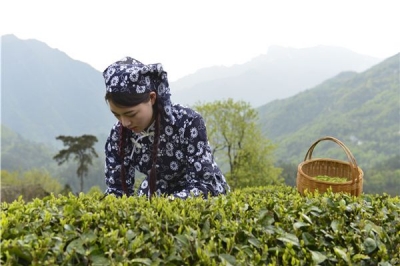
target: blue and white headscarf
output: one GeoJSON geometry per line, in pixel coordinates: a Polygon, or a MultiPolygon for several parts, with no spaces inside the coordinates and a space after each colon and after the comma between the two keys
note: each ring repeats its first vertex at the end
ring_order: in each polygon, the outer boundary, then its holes
{"type": "Polygon", "coordinates": [[[106,91],[111,93],[120,92],[135,94],[148,93],[153,91],[157,93],[158,97],[164,109],[166,116],[165,118],[172,124],[175,124],[175,119],[172,115],[171,110],[170,90],[166,72],[163,69],[161,64],[152,64],[146,65],[137,60],[130,57],[126,57],[108,66],[104,71],[103,75],[106,87],[106,91]]]}

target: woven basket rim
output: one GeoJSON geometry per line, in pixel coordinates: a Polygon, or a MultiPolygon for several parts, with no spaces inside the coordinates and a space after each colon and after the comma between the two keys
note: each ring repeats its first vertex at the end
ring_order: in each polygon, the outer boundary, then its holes
{"type": "Polygon", "coordinates": [[[314,158],[312,159],[307,159],[307,160],[300,163],[299,165],[303,165],[307,163],[311,163],[315,161],[329,161],[336,162],[349,165],[351,166],[351,163],[347,161],[337,159],[327,158],[314,158]]]}
{"type": "Polygon", "coordinates": [[[298,164],[297,172],[296,185],[300,193],[303,193],[305,189],[318,190],[324,191],[330,186],[336,193],[341,191],[350,193],[353,195],[360,195],[362,191],[364,173],[357,163],[351,151],[339,140],[330,136],[326,136],[314,142],[308,150],[304,158],[304,161],[298,164]],[[312,158],[313,151],[317,144],[322,141],[332,141],[340,146],[347,156],[348,161],[330,158],[312,158]],[[304,167],[310,165],[307,170],[315,176],[319,174],[324,175],[329,173],[333,174],[338,170],[340,171],[339,175],[348,179],[346,182],[330,182],[317,179],[313,176],[307,175],[303,169],[304,167]],[[317,165],[319,161],[321,165],[317,165]],[[330,171],[334,169],[334,173],[330,171]],[[349,174],[346,174],[348,170],[349,174]],[[326,167],[326,174],[325,172],[326,167]]]}
{"type": "Polygon", "coordinates": [[[357,183],[359,180],[363,179],[363,173],[362,169],[358,166],[357,167],[358,173],[358,177],[354,179],[344,182],[338,182],[340,183],[334,182],[322,181],[315,178],[309,175],[304,172],[302,167],[308,163],[312,163],[318,161],[327,161],[340,163],[349,165],[352,168],[351,163],[344,161],[332,159],[313,159],[302,162],[298,166],[298,173],[299,173],[305,178],[314,182],[319,183],[330,185],[340,185],[357,183]]]}

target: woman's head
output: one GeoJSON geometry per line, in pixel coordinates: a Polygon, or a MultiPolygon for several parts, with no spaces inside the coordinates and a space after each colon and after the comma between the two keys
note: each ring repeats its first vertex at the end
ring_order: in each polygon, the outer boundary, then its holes
{"type": "Polygon", "coordinates": [[[126,57],[112,64],[103,72],[106,88],[106,100],[110,103],[117,105],[119,107],[132,107],[144,104],[150,101],[154,97],[153,105],[157,102],[162,107],[165,119],[169,121],[173,124],[175,121],[172,115],[171,110],[170,90],[167,78],[167,74],[163,69],[161,64],[153,64],[145,65],[138,61],[130,57],[126,57]]]}
{"type": "Polygon", "coordinates": [[[110,110],[114,115],[122,124],[125,127],[137,133],[139,133],[143,131],[150,126],[154,119],[155,115],[157,111],[157,96],[155,92],[152,92],[140,94],[112,93],[106,92],[106,99],[109,104],[110,110]]]}

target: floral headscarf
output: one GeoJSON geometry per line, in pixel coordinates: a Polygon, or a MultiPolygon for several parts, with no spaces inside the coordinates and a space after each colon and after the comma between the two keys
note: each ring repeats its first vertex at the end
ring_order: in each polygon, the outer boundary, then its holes
{"type": "Polygon", "coordinates": [[[146,93],[154,91],[156,92],[165,112],[167,121],[174,124],[176,119],[172,116],[171,109],[170,91],[167,76],[167,72],[164,71],[161,64],[152,64],[146,65],[137,60],[130,57],[126,57],[108,66],[104,71],[103,75],[105,82],[107,92],[123,92],[133,94],[137,94],[146,93]]]}

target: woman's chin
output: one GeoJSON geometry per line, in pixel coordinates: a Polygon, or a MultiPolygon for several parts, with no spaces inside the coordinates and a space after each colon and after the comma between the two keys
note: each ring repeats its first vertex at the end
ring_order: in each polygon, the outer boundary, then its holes
{"type": "Polygon", "coordinates": [[[142,131],[140,128],[136,127],[132,128],[130,128],[130,130],[136,133],[141,133],[142,131]]]}

